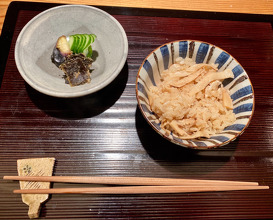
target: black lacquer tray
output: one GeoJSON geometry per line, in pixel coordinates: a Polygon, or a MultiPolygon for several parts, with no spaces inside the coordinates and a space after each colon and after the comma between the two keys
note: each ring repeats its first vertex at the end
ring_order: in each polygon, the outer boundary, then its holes
{"type": "MultiPolygon", "coordinates": [[[[7,175],[17,175],[16,159],[46,157],[56,157],[55,175],[136,176],[252,181],[273,187],[273,87],[273,48],[272,15],[259,15],[201,12],[113,7],[98,7],[114,16],[125,29],[129,43],[129,52],[127,62],[116,80],[104,89],[94,94],[80,98],[68,99],[55,98],[39,93],[24,82],[15,65],[14,50],[16,40],[24,25],[37,14],[58,4],[19,2],[12,2],[7,12],[1,36],[0,65],[1,86],[0,91],[0,177],[7,175]],[[210,150],[192,150],[180,147],[168,142],[150,128],[138,109],[135,94],[135,82],[138,69],[144,59],[153,49],[167,42],[185,39],[201,40],[217,45],[232,54],[244,67],[251,79],[255,93],[255,113],[251,123],[242,136],[227,146],[210,150]]],[[[147,195],[52,195],[47,203],[41,209],[41,219],[273,219],[273,190],[269,189],[260,191],[240,191],[207,193],[147,195]]],[[[28,207],[22,202],[19,194],[12,194],[12,190],[19,187],[18,182],[6,181],[1,180],[0,185],[0,219],[28,219],[27,212],[28,207]]],[[[68,185],[54,183],[54,187],[64,187],[68,185]]]]}

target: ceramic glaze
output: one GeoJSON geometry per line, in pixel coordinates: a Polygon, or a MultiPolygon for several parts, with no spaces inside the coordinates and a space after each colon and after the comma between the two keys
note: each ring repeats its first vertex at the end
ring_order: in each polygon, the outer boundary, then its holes
{"type": "Polygon", "coordinates": [[[200,149],[212,148],[222,146],[232,141],[241,134],[249,124],[254,111],[254,91],[250,80],[245,70],[231,54],[214,45],[204,42],[189,40],[182,40],[168,43],[154,50],[144,61],[139,70],[136,83],[136,91],[138,104],[143,115],[150,125],[161,135],[172,142],[181,146],[200,149]],[[151,110],[150,108],[147,94],[150,86],[156,86],[160,80],[162,71],[168,69],[171,64],[173,64],[177,57],[188,58],[192,58],[197,63],[217,64],[219,72],[228,68],[232,70],[234,77],[233,79],[225,79],[223,82],[224,87],[228,89],[230,92],[234,107],[233,111],[236,116],[236,120],[234,124],[225,128],[222,132],[209,138],[200,138],[189,140],[183,140],[172,133],[169,133],[160,128],[160,122],[155,114],[151,110]]]}
{"type": "Polygon", "coordinates": [[[20,33],[16,42],[15,51],[15,57],[16,65],[21,75],[26,82],[35,89],[42,93],[52,96],[65,98],[78,97],[93,93],[105,87],[115,79],[122,69],[127,58],[128,52],[128,42],[126,34],[122,26],[113,16],[102,10],[94,7],[81,5],[65,5],[51,8],[37,15],[27,23],[20,33]],[[92,44],[93,52],[92,60],[94,60],[92,67],[91,82],[77,87],[71,87],[63,81],[63,72],[57,68],[51,61],[51,54],[54,47],[59,36],[63,35],[67,36],[75,34],[81,34],[83,33],[94,33],[97,37],[96,41],[92,44]]]}

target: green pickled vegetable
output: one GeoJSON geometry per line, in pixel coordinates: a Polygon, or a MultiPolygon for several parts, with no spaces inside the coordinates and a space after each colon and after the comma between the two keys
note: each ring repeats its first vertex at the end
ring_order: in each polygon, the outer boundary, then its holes
{"type": "Polygon", "coordinates": [[[86,56],[91,58],[92,54],[92,48],[91,44],[95,41],[96,37],[96,35],[94,34],[76,34],[74,35],[70,35],[69,38],[69,45],[72,52],[78,54],[78,53],[82,53],[86,56]]]}

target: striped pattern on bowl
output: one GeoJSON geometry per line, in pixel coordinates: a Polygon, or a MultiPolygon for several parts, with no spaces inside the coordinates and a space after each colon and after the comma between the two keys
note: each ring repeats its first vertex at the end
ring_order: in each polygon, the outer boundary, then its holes
{"type": "Polygon", "coordinates": [[[204,42],[189,40],[183,40],[179,41],[176,41],[165,44],[154,50],[143,62],[139,70],[136,81],[136,95],[139,107],[144,117],[153,128],[163,137],[174,143],[185,147],[201,149],[215,148],[227,144],[243,133],[243,132],[249,124],[254,112],[254,91],[250,79],[242,66],[227,52],[214,45],[204,42]],[[160,128],[160,123],[155,114],[151,110],[149,104],[147,93],[151,85],[157,85],[160,81],[162,71],[169,68],[174,62],[177,57],[187,58],[188,57],[193,59],[197,63],[213,63],[218,64],[219,71],[222,71],[227,68],[231,69],[234,75],[234,79],[227,79],[222,82],[225,88],[229,89],[234,107],[234,112],[236,115],[236,120],[234,124],[225,128],[224,131],[209,138],[202,138],[187,140],[182,140],[175,135],[160,128]]]}

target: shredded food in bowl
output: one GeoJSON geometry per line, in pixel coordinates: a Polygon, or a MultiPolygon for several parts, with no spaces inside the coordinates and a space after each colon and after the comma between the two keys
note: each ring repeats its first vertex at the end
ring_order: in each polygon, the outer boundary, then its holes
{"type": "Polygon", "coordinates": [[[185,139],[191,139],[200,137],[204,137],[208,138],[222,131],[226,127],[233,124],[236,119],[233,109],[232,99],[231,98],[228,90],[223,87],[222,81],[227,78],[234,78],[232,70],[228,69],[218,73],[217,65],[213,64],[196,64],[192,59],[188,58],[184,59],[180,57],[167,69],[163,71],[161,82],[156,86],[150,86],[148,96],[151,109],[159,118],[162,129],[168,132],[172,132],[180,138],[185,139]]]}

